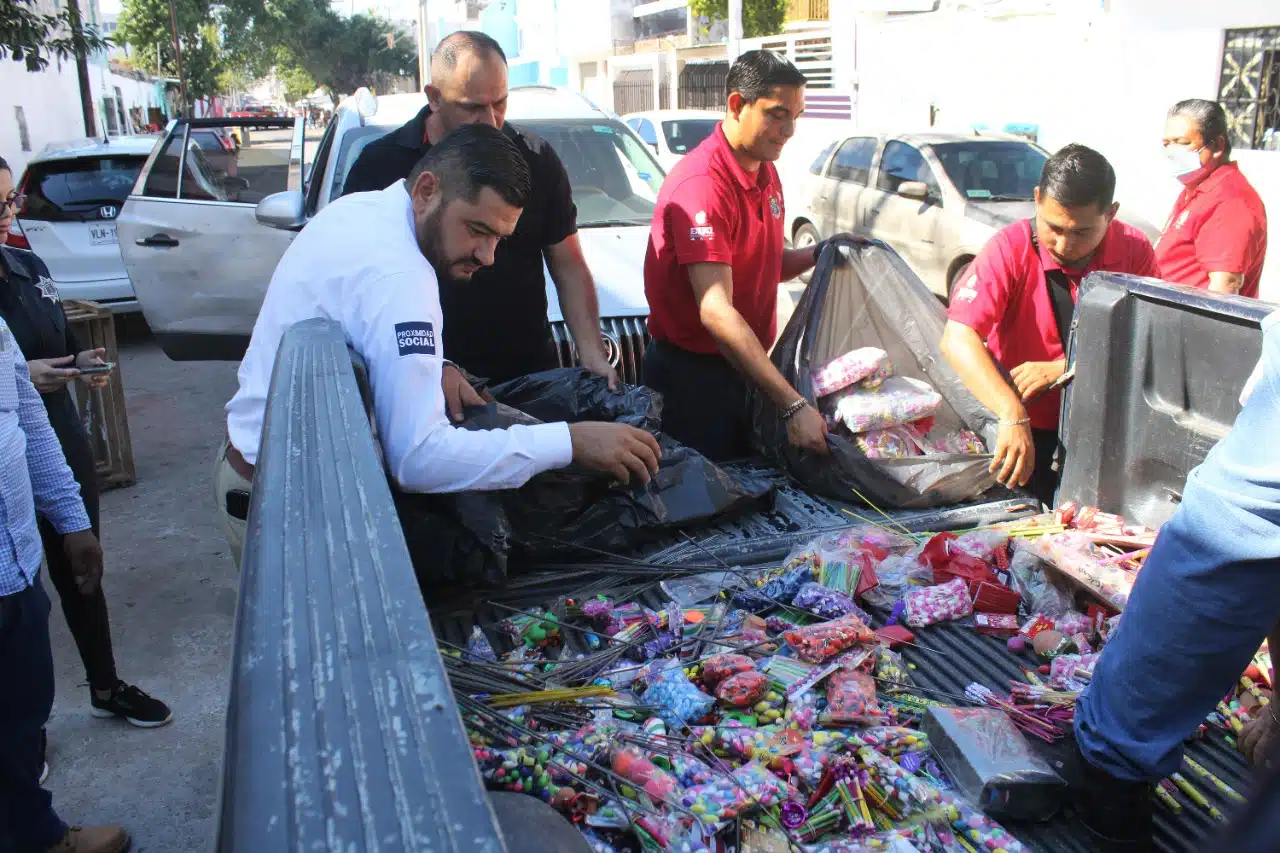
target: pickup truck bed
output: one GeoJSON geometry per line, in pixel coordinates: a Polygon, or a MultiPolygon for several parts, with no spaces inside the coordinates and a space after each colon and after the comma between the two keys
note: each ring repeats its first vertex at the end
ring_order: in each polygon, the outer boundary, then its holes
{"type": "MultiPolygon", "coordinates": [[[[427,614],[400,530],[343,338],[336,325],[315,319],[298,325],[285,336],[275,368],[250,514],[236,629],[217,853],[323,849],[363,851],[500,851],[504,849],[451,698],[437,642],[462,643],[473,625],[491,626],[508,613],[500,607],[544,605],[570,591],[609,591],[658,603],[654,579],[604,574],[590,568],[519,575],[500,594],[458,590],[430,593],[427,614]]],[[[1258,326],[1266,307],[1118,276],[1094,276],[1078,308],[1077,377],[1063,426],[1070,460],[1059,497],[1086,501],[1150,525],[1162,523],[1178,499],[1183,478],[1236,417],[1238,394],[1259,352],[1258,326]]],[[[645,552],[653,562],[695,565],[770,563],[817,533],[853,522],[834,502],[815,499],[782,481],[776,510],[694,531],[697,545],[678,536],[645,552]]],[[[1004,692],[1019,666],[1001,644],[958,627],[922,630],[919,649],[907,649],[920,685],[959,694],[971,680],[1004,692]]],[[[958,528],[1010,517],[1017,498],[1003,497],[992,503],[898,516],[915,531],[958,528]]],[[[1214,826],[1186,803],[1180,817],[1161,816],[1157,842],[1165,851],[1198,850],[1214,826]]],[[[1038,851],[1091,850],[1077,827],[1060,819],[1038,827],[1010,827],[1038,851]]],[[[1243,790],[1241,763],[1219,741],[1194,746],[1191,754],[1237,789],[1243,790]]],[[[1197,785],[1225,813],[1227,805],[1206,785],[1197,785]]]]}

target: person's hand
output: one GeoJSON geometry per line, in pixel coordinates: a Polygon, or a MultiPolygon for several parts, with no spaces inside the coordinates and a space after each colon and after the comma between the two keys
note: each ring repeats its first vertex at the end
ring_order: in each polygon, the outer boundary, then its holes
{"type": "Polygon", "coordinates": [[[616,370],[609,362],[603,353],[595,353],[582,358],[582,366],[591,373],[607,380],[610,391],[617,391],[619,382],[616,370]]]}
{"type": "Polygon", "coordinates": [[[1271,770],[1277,757],[1276,750],[1280,748],[1280,722],[1277,718],[1272,706],[1256,708],[1256,716],[1242,729],[1237,738],[1238,748],[1250,765],[1263,770],[1271,770]]]}
{"type": "Polygon", "coordinates": [[[829,455],[830,451],[826,438],[828,430],[827,424],[821,414],[812,405],[806,405],[785,421],[789,442],[798,448],[822,455],[829,455]]]}
{"type": "Polygon", "coordinates": [[[613,474],[618,481],[624,484],[629,483],[633,475],[644,485],[658,472],[661,449],[655,438],[646,431],[623,424],[595,422],[582,422],[568,425],[572,441],[574,462],[589,469],[613,474]]]}
{"type": "MultiPolygon", "coordinates": [[[[1007,487],[1024,486],[1029,482],[1035,466],[1035,448],[1029,423],[1001,423],[998,428],[995,451],[989,470],[996,478],[999,483],[1007,487]]],[[[1026,415],[1021,415],[1017,420],[1024,420],[1026,415]]]]}
{"type": "Polygon", "coordinates": [[[445,364],[442,373],[442,389],[445,397],[447,411],[451,420],[459,423],[464,417],[464,406],[481,406],[485,404],[485,400],[476,392],[459,369],[451,364],[445,364]]]}
{"type": "Polygon", "coordinates": [[[63,535],[64,551],[70,563],[77,586],[81,594],[88,595],[94,593],[98,588],[103,572],[103,552],[98,540],[90,529],[63,535]]]}
{"type": "Polygon", "coordinates": [[[1046,390],[1063,376],[1067,362],[1063,359],[1050,362],[1025,362],[1012,369],[1010,373],[1022,401],[1027,403],[1046,390]]]}
{"type": "MultiPolygon", "coordinates": [[[[107,364],[104,359],[106,353],[105,348],[97,348],[80,352],[75,359],[75,368],[80,369],[107,364]]],[[[103,388],[108,385],[110,378],[110,373],[87,376],[83,374],[79,376],[80,381],[91,388],[103,388]]]]}
{"type": "Polygon", "coordinates": [[[80,375],[79,371],[73,367],[67,367],[75,361],[76,356],[70,355],[61,358],[43,359],[34,359],[27,362],[32,382],[38,392],[45,394],[57,391],[64,387],[71,381],[80,375]]]}

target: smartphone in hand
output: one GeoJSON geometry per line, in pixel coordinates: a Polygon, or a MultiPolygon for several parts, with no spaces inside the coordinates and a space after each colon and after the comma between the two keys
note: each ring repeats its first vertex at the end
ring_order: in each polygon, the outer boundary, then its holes
{"type": "Polygon", "coordinates": [[[76,368],[79,372],[81,376],[93,376],[106,374],[112,371],[115,366],[115,362],[109,362],[101,365],[95,365],[82,368],[76,368]]]}

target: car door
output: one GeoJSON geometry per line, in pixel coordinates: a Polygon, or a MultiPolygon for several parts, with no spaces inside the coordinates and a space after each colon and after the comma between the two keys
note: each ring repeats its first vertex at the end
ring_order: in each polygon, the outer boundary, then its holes
{"type": "Polygon", "coordinates": [[[256,204],[274,193],[302,188],[303,118],[291,119],[197,119],[177,122],[151,156],[117,220],[122,255],[144,315],[166,354],[175,360],[238,359],[243,355],[275,265],[293,238],[295,233],[260,224],[255,217],[256,204]],[[207,130],[220,130],[227,139],[238,135],[241,145],[210,160],[200,143],[208,143],[207,130]]]}
{"type": "Polygon", "coordinates": [[[942,246],[939,241],[943,200],[941,188],[932,168],[918,148],[901,140],[889,140],[885,145],[875,172],[874,188],[868,192],[868,203],[865,221],[868,235],[884,240],[894,248],[931,289],[945,295],[945,260],[941,258],[942,246]],[[901,193],[902,186],[911,182],[924,184],[927,191],[926,198],[910,198],[901,193]]]}
{"type": "Polygon", "coordinates": [[[842,232],[859,233],[862,226],[860,209],[861,197],[866,191],[870,178],[872,164],[878,141],[875,137],[853,137],[843,142],[831,162],[828,172],[829,179],[821,188],[828,194],[820,202],[827,210],[822,231],[824,236],[842,232]]]}

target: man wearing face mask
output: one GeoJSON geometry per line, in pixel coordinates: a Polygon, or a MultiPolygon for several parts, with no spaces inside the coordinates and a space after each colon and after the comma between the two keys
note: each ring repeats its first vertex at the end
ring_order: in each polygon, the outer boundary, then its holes
{"type": "Polygon", "coordinates": [[[733,63],[727,78],[727,115],[717,128],[670,171],[658,195],[644,267],[645,291],[650,307],[648,327],[653,339],[645,354],[645,383],[664,394],[663,428],[673,437],[719,462],[751,453],[747,382],[755,386],[782,411],[791,443],[813,453],[829,454],[824,418],[788,383],[768,357],[776,335],[777,285],[813,267],[822,247],[784,250],[782,187],[774,165],[804,108],[805,77],[793,64],[766,50],[747,51],[733,63]]]}
{"type": "MultiPolygon", "coordinates": [[[[402,181],[430,147],[462,124],[482,123],[502,130],[520,150],[530,173],[532,188],[526,209],[513,234],[501,242],[491,265],[476,272],[475,287],[455,288],[442,283],[440,297],[447,323],[443,344],[452,361],[474,374],[499,381],[559,366],[548,323],[544,262],[556,287],[559,303],[583,366],[616,386],[617,376],[606,355],[599,325],[599,310],[594,281],[584,257],[577,232],[577,212],[566,170],[549,142],[504,122],[508,96],[506,56],[496,41],[481,32],[460,31],[443,38],[431,57],[431,81],[425,88],[429,103],[408,123],[368,145],[353,165],[343,187],[344,194],[381,190],[402,181]]],[[[450,412],[458,413],[458,384],[445,375],[450,412]]]]}
{"type": "Polygon", "coordinates": [[[1184,185],[1155,248],[1161,277],[1171,282],[1191,285],[1215,292],[1257,298],[1266,249],[1267,225],[1263,201],[1231,159],[1231,144],[1225,111],[1217,102],[1200,99],[1179,101],[1170,111],[1164,130],[1163,144],[1176,178],[1184,185]]]}
{"type": "Polygon", "coordinates": [[[1156,264],[1151,244],[1139,229],[1116,220],[1115,171],[1100,153],[1074,143],[1055,153],[1046,163],[1035,192],[1036,216],[1005,227],[987,243],[953,293],[941,344],[942,353],[970,391],[1000,420],[991,469],[1004,486],[1026,486],[1042,502],[1051,506],[1059,480],[1052,461],[1058,445],[1061,392],[1058,384],[1067,369],[1065,347],[1080,282],[1089,272],[1104,271],[1156,276],[1156,264]]]}
{"type": "MultiPolygon", "coordinates": [[[[537,473],[575,463],[620,479],[647,482],[658,467],[660,448],[650,433],[614,423],[539,424],[478,432],[452,426],[447,417],[441,379],[446,351],[442,343],[445,320],[440,305],[440,287],[468,288],[477,270],[493,262],[499,240],[513,233],[530,193],[530,175],[519,148],[500,131],[483,123],[459,128],[432,147],[404,180],[382,191],[347,196],[330,205],[307,224],[283,255],[272,277],[245,356],[238,372],[239,390],[226,407],[229,438],[215,470],[215,488],[222,522],[238,566],[246,527],[244,513],[232,514],[233,504],[247,509],[273,367],[283,333],[300,320],[321,317],[340,322],[347,340],[367,362],[378,433],[390,475],[402,492],[439,493],[517,488],[537,473]],[[376,252],[351,252],[352,244],[376,247],[376,252]]],[[[499,301],[494,313],[507,310],[499,301]]]]}

